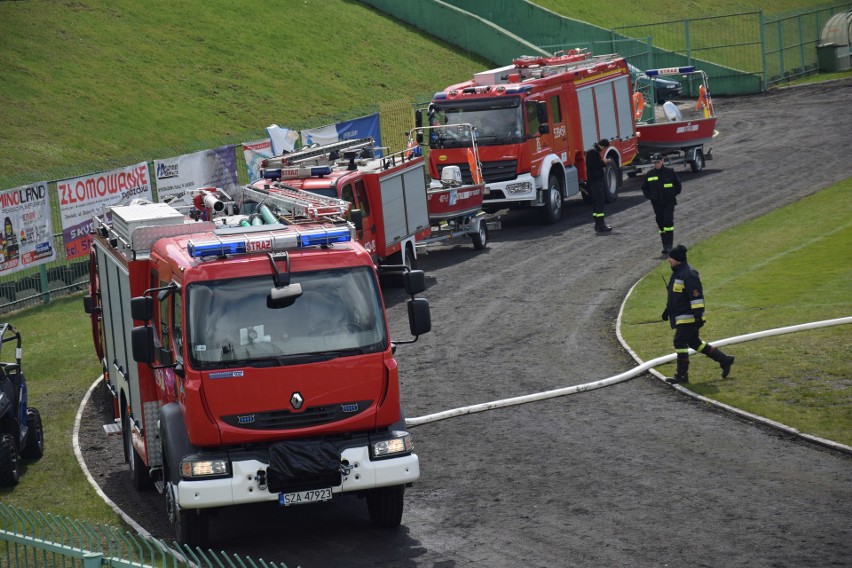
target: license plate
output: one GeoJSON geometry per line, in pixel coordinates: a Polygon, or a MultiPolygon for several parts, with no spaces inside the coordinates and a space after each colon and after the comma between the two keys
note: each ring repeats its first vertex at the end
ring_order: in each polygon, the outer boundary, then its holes
{"type": "Polygon", "coordinates": [[[332,488],[319,489],[279,494],[279,506],[286,506],[313,503],[332,500],[332,488]]]}

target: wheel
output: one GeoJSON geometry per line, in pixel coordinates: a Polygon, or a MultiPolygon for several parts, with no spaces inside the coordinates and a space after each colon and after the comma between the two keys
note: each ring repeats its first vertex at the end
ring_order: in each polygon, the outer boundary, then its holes
{"type": "Polygon", "coordinates": [[[404,485],[386,487],[371,490],[367,495],[367,502],[370,518],[374,525],[380,528],[394,528],[400,525],[402,516],[404,499],[404,485]]]}
{"type": "Polygon", "coordinates": [[[556,223],[561,219],[562,211],[562,192],[561,185],[556,175],[551,173],[548,180],[548,187],[544,192],[543,198],[544,202],[543,213],[545,223],[550,224],[556,223]]]}
{"type": "Polygon", "coordinates": [[[606,166],[605,175],[606,186],[605,191],[605,203],[613,203],[617,201],[618,197],[618,186],[620,170],[615,164],[610,164],[606,166]]]}
{"type": "Polygon", "coordinates": [[[18,484],[20,472],[19,469],[19,461],[14,438],[11,434],[3,434],[0,438],[0,486],[13,486],[18,484]]]}
{"type": "Polygon", "coordinates": [[[481,221],[479,224],[477,233],[471,235],[472,244],[475,250],[482,250],[487,247],[488,237],[488,233],[487,224],[485,221],[481,221]]]}
{"type": "Polygon", "coordinates": [[[165,486],[166,505],[168,517],[174,528],[175,539],[182,545],[197,546],[206,546],[209,533],[209,516],[205,510],[198,509],[186,510],[180,509],[175,498],[176,487],[169,482],[165,486]]]}
{"type": "Polygon", "coordinates": [[[42,457],[44,452],[44,435],[42,422],[39,411],[34,408],[27,408],[27,418],[28,428],[25,446],[21,449],[21,456],[28,459],[38,459],[42,457]]]}
{"type": "Polygon", "coordinates": [[[133,488],[140,490],[146,490],[153,487],[153,483],[146,465],[134,448],[132,442],[132,436],[131,423],[129,414],[125,413],[122,431],[122,435],[125,447],[125,455],[129,456],[128,460],[133,488]]]}
{"type": "Polygon", "coordinates": [[[694,157],[694,160],[690,161],[689,164],[692,172],[699,172],[704,169],[705,161],[703,151],[700,149],[696,149],[694,157]]]}

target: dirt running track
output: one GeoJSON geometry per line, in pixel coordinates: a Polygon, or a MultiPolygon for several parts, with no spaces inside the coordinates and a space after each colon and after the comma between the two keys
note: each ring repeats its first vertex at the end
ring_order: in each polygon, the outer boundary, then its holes
{"type": "MultiPolygon", "coordinates": [[[[616,566],[813,567],[852,566],[852,459],[708,408],[645,376],[606,389],[443,421],[412,428],[423,478],[407,492],[403,526],[391,532],[371,528],[364,502],[348,497],[318,506],[285,510],[259,506],[218,516],[212,523],[213,548],[296,567],[612,567],[616,566]]],[[[399,347],[404,405],[410,418],[447,409],[593,381],[621,373],[635,364],[618,343],[614,329],[618,308],[629,288],[662,259],[652,212],[635,179],[626,181],[620,200],[607,210],[613,234],[594,235],[589,207],[570,199],[561,223],[543,227],[528,211],[511,214],[483,252],[474,252],[469,243],[433,249],[419,264],[427,273],[434,331],[415,344],[399,347]]],[[[852,79],[758,96],[716,100],[719,134],[705,171],[697,175],[678,167],[685,188],[676,213],[676,241],[690,245],[852,175],[852,79]]],[[[171,539],[161,498],[154,492],[141,496],[130,489],[118,437],[106,439],[101,428],[105,394],[98,389],[87,409],[81,436],[84,458],[107,495],[154,535],[171,539]]],[[[389,290],[386,297],[395,337],[408,337],[402,292],[389,290]]],[[[729,348],[740,360],[748,357],[748,343],[729,348]]],[[[760,254],[743,243],[743,264],[760,254]]]]}

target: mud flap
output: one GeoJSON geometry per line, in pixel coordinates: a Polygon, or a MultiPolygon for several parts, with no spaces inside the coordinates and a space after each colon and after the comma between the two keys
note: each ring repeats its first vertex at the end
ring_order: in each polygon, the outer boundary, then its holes
{"type": "Polygon", "coordinates": [[[338,448],[333,444],[328,442],[306,441],[294,440],[271,445],[269,449],[269,466],[267,470],[268,489],[272,492],[294,491],[326,487],[333,487],[341,485],[341,457],[338,448]]]}

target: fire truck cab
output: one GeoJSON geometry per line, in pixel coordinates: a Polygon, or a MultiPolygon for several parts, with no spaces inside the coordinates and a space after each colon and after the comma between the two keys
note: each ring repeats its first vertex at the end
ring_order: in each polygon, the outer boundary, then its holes
{"type": "MultiPolygon", "coordinates": [[[[465,184],[472,181],[467,151],[472,146],[470,128],[457,128],[458,124],[472,124],[485,184],[484,208],[488,210],[504,207],[540,207],[545,222],[553,223],[561,219],[563,201],[579,192],[587,180],[584,154],[597,141],[605,138],[611,142],[607,155],[614,163],[607,173],[607,202],[615,201],[621,180],[620,167],[629,164],[636,154],[637,146],[629,73],[625,60],[617,55],[593,56],[586,50],[579,49],[548,57],[524,57],[515,59],[511,65],[477,73],[470,81],[450,86],[434,95],[428,111],[428,123],[435,128],[429,130],[429,172],[433,185],[440,183],[441,171],[448,166],[459,166],[465,184]]],[[[422,112],[418,117],[418,125],[423,123],[422,112]]]]}

